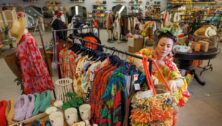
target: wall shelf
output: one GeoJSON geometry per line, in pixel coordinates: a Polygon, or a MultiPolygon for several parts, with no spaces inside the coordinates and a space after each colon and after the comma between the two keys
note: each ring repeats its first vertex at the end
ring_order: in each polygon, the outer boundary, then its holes
{"type": "Polygon", "coordinates": [[[127,3],[124,1],[113,1],[113,3],[127,3]]]}
{"type": "Polygon", "coordinates": [[[83,2],[71,1],[70,2],[70,3],[79,4],[85,3],[83,2]]]}
{"type": "Polygon", "coordinates": [[[216,4],[216,2],[167,2],[170,4],[216,4]]]}

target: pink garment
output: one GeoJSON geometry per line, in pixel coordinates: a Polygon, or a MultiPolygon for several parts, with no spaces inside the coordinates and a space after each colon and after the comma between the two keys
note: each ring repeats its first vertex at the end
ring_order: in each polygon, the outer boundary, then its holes
{"type": "Polygon", "coordinates": [[[42,56],[35,39],[34,38],[30,33],[27,33],[23,35],[18,45],[17,52],[17,56],[19,60],[22,73],[22,77],[24,88],[24,92],[25,94],[29,94],[38,93],[47,90],[52,90],[54,87],[52,80],[50,76],[47,68],[42,56]]]}
{"type": "Polygon", "coordinates": [[[66,49],[61,50],[59,53],[59,57],[60,69],[62,78],[64,78],[68,77],[72,79],[74,79],[75,72],[77,63],[76,64],[75,60],[77,57],[77,55],[72,51],[65,48],[66,49]]]}

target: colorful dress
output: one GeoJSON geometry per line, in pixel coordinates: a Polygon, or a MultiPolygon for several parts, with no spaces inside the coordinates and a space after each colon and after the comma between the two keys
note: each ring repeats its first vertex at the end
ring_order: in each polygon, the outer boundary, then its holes
{"type": "Polygon", "coordinates": [[[68,77],[72,79],[74,78],[74,76],[77,62],[76,64],[75,60],[77,56],[73,51],[66,49],[64,49],[60,51],[59,56],[60,69],[62,78],[64,78],[68,77]]]}
{"type": "Polygon", "coordinates": [[[24,87],[24,92],[25,94],[29,94],[33,93],[40,92],[47,90],[52,90],[54,87],[52,80],[50,76],[47,68],[42,56],[35,39],[34,38],[30,33],[27,33],[23,35],[18,45],[17,52],[17,56],[19,60],[22,73],[22,79],[24,87]]]}

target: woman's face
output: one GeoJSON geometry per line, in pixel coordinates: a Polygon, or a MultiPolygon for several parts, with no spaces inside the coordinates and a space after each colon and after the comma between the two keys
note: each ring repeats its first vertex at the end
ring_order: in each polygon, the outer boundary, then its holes
{"type": "Polygon", "coordinates": [[[166,56],[171,53],[173,45],[173,43],[174,43],[172,39],[164,37],[160,39],[157,45],[155,50],[156,50],[158,56],[162,58],[166,56]]]}

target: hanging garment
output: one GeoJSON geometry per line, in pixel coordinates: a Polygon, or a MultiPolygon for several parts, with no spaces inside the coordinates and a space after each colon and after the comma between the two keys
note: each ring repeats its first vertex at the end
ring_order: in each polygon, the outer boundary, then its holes
{"type": "Polygon", "coordinates": [[[7,122],[5,113],[8,103],[7,101],[3,100],[1,101],[0,102],[0,122],[1,126],[7,126],[7,122]]]}
{"type": "Polygon", "coordinates": [[[123,73],[125,69],[125,67],[123,66],[121,67],[120,67],[113,72],[111,78],[110,78],[105,92],[102,96],[103,104],[104,104],[100,112],[101,114],[100,125],[103,126],[119,126],[123,125],[124,117],[125,113],[126,101],[126,92],[124,87],[125,87],[126,82],[125,77],[123,73]]]}
{"type": "Polygon", "coordinates": [[[105,25],[107,30],[112,30],[113,28],[113,15],[110,13],[109,13],[106,18],[106,25],[105,25]]]}
{"type": "Polygon", "coordinates": [[[95,123],[99,123],[100,121],[100,111],[102,107],[103,103],[102,98],[101,98],[104,93],[105,93],[106,87],[108,83],[108,80],[114,70],[115,68],[116,70],[116,66],[109,65],[105,67],[100,70],[97,74],[95,79],[93,83],[93,88],[91,89],[96,91],[90,96],[93,96],[91,100],[93,113],[93,120],[95,123]]]}
{"type": "Polygon", "coordinates": [[[74,91],[79,97],[83,97],[83,91],[81,86],[82,84],[82,69],[84,65],[84,62],[88,61],[87,60],[87,56],[83,57],[81,57],[78,61],[76,68],[76,71],[74,76],[73,85],[74,91]]]}
{"type": "Polygon", "coordinates": [[[77,57],[77,56],[73,51],[66,49],[64,49],[60,51],[59,56],[60,69],[62,78],[64,78],[68,77],[72,79],[74,79],[74,76],[77,63],[76,64],[75,60],[77,57]]]}
{"type": "Polygon", "coordinates": [[[127,17],[121,17],[120,21],[121,27],[121,35],[126,36],[128,33],[128,21],[127,17]]]}
{"type": "Polygon", "coordinates": [[[42,56],[35,39],[34,38],[30,33],[27,33],[23,35],[19,43],[17,50],[17,56],[19,60],[22,73],[22,79],[24,87],[24,92],[25,94],[29,94],[33,93],[40,92],[47,90],[52,90],[54,87],[52,80],[50,76],[47,68],[42,56]]]}
{"type": "Polygon", "coordinates": [[[120,22],[120,18],[117,18],[114,22],[114,28],[113,35],[114,33],[114,38],[120,40],[120,37],[121,33],[120,35],[121,31],[120,22]]]}
{"type": "Polygon", "coordinates": [[[92,116],[93,114],[92,122],[97,123],[99,122],[99,113],[98,113],[99,111],[97,107],[98,107],[98,101],[99,101],[101,97],[99,95],[99,89],[100,91],[99,85],[104,73],[112,67],[112,65],[108,65],[102,68],[94,74],[96,75],[94,80],[93,83],[92,87],[92,91],[90,95],[90,99],[91,111],[92,116]]]}
{"type": "Polygon", "coordinates": [[[95,44],[93,44],[93,43],[101,44],[101,43],[100,39],[96,36],[92,34],[84,34],[80,36],[84,39],[84,40],[89,41],[94,43],[84,42],[86,43],[84,43],[84,46],[90,48],[94,50],[102,51],[103,50],[102,47],[95,44]]]}

